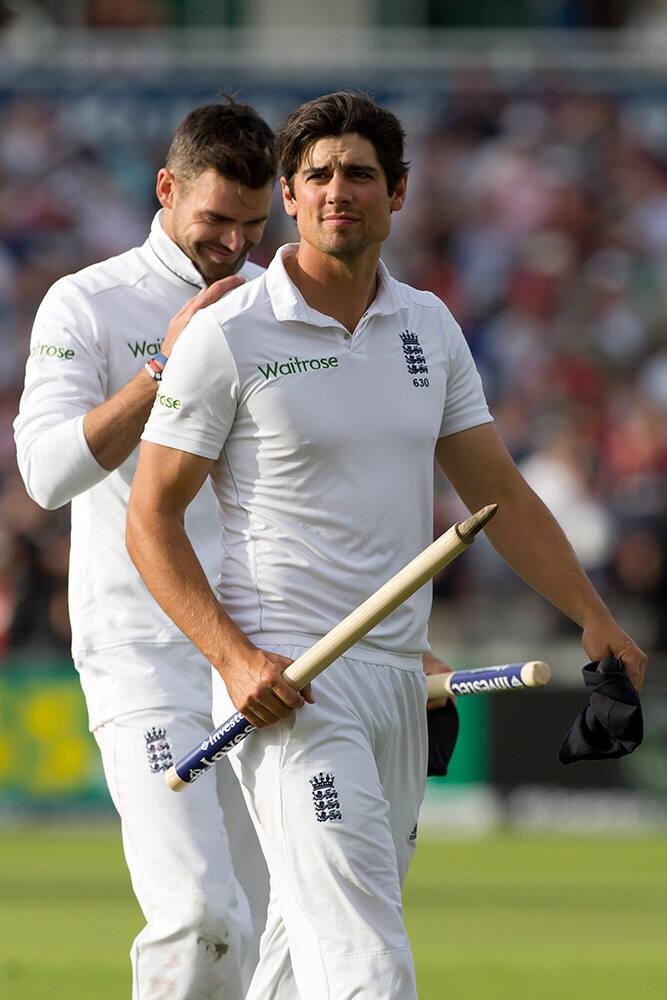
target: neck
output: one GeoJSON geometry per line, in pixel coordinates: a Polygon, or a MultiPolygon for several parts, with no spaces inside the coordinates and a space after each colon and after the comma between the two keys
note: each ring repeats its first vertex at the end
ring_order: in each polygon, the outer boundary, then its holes
{"type": "Polygon", "coordinates": [[[300,243],[296,256],[285,258],[285,267],[289,276],[310,306],[323,314],[331,316],[353,333],[361,318],[375,298],[377,289],[377,273],[379,258],[379,248],[373,248],[352,260],[345,260],[327,255],[305,243],[300,243]]]}
{"type": "Polygon", "coordinates": [[[174,242],[176,242],[173,231],[172,220],[172,213],[163,206],[161,210],[160,223],[163,230],[168,237],[174,242]]]}

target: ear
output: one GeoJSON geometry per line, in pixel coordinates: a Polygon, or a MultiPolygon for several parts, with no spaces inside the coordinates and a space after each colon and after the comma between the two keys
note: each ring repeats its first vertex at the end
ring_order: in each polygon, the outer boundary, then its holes
{"type": "Polygon", "coordinates": [[[289,217],[296,218],[297,214],[297,205],[295,197],[292,195],[286,178],[283,175],[280,179],[281,190],[284,208],[289,217]]]}
{"type": "Polygon", "coordinates": [[[166,209],[172,209],[174,203],[176,184],[174,174],[165,167],[162,167],[158,173],[156,183],[156,193],[159,203],[166,209]]]}
{"type": "Polygon", "coordinates": [[[399,181],[391,198],[390,212],[395,212],[400,211],[404,204],[406,196],[407,184],[407,173],[399,181]]]}

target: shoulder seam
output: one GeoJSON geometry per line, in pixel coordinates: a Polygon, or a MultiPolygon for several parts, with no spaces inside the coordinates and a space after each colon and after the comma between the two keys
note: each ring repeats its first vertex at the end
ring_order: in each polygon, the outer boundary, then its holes
{"type": "Polygon", "coordinates": [[[89,282],[94,283],[95,277],[88,278],[82,276],[86,272],[97,275],[104,274],[103,266],[111,260],[116,260],[142,248],[133,248],[114,258],[92,264],[79,271],[62,276],[59,281],[65,282],[74,286],[77,291],[92,298],[96,297],[106,292],[110,292],[123,288],[134,288],[144,279],[154,273],[146,263],[142,268],[141,273],[132,279],[119,279],[104,287],[96,288],[85,287],[89,282]]]}
{"type": "MultiPolygon", "coordinates": [[[[214,316],[216,322],[220,329],[224,330],[227,324],[240,316],[245,316],[253,311],[271,304],[271,297],[265,289],[265,294],[261,301],[256,302],[250,306],[239,307],[236,311],[222,319],[214,316]]],[[[220,302],[224,306],[224,297],[220,302]]],[[[262,277],[258,275],[258,279],[252,279],[257,280],[262,277]]],[[[208,308],[214,308],[216,304],[208,308]]]]}
{"type": "Polygon", "coordinates": [[[431,308],[435,309],[442,308],[448,311],[446,305],[434,292],[424,289],[418,289],[404,282],[393,279],[395,290],[395,294],[402,306],[416,303],[423,307],[431,308]]]}
{"type": "Polygon", "coordinates": [[[114,291],[121,288],[135,288],[151,271],[146,270],[133,281],[119,281],[112,285],[87,292],[92,297],[97,297],[105,293],[114,291]]]}

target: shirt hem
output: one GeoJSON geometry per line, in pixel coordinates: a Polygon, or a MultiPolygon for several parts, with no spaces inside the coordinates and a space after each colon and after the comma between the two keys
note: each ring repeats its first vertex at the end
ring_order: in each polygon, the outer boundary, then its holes
{"type": "Polygon", "coordinates": [[[164,432],[156,431],[154,427],[149,428],[147,424],[140,440],[188,453],[214,461],[218,460],[220,456],[220,449],[198,442],[194,442],[185,435],[178,435],[172,431],[164,432]]]}
{"type": "MultiPolygon", "coordinates": [[[[349,648],[340,656],[363,662],[392,667],[410,672],[418,672],[423,670],[423,652],[414,653],[391,651],[359,642],[349,648]]],[[[248,637],[255,645],[302,646],[307,649],[314,645],[320,636],[301,634],[289,632],[265,632],[248,633],[248,637]]]]}
{"type": "Polygon", "coordinates": [[[92,712],[88,708],[88,727],[91,732],[110,722],[131,714],[141,711],[175,709],[181,712],[195,712],[211,716],[211,700],[203,699],[199,701],[189,701],[187,705],[171,695],[158,698],[148,696],[128,702],[118,703],[112,710],[108,709],[103,712],[92,712]]]}
{"type": "Polygon", "coordinates": [[[438,437],[438,440],[488,423],[494,422],[494,418],[488,411],[488,410],[469,419],[464,419],[457,421],[452,421],[451,425],[447,423],[446,427],[441,427],[438,437]]]}
{"type": "Polygon", "coordinates": [[[128,639],[121,641],[102,643],[97,642],[93,645],[86,644],[78,645],[72,645],[71,652],[73,657],[93,654],[111,649],[121,648],[130,648],[146,646],[152,647],[157,646],[193,646],[192,642],[185,637],[179,638],[172,637],[163,639],[128,639]]]}

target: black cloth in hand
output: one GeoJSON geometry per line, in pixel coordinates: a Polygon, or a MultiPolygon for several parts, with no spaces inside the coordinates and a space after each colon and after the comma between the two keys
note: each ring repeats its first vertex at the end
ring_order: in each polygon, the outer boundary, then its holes
{"type": "Polygon", "coordinates": [[[428,761],[427,776],[445,776],[454,750],[459,730],[459,719],[457,709],[453,700],[448,700],[444,707],[427,710],[428,740],[428,761]]]}
{"type": "Polygon", "coordinates": [[[632,752],[641,744],[643,737],[643,716],[638,692],[626,674],[620,662],[614,656],[608,656],[597,662],[592,662],[581,668],[586,687],[590,692],[589,701],[566,736],[559,752],[560,763],[567,764],[579,761],[622,757],[632,752]]]}

